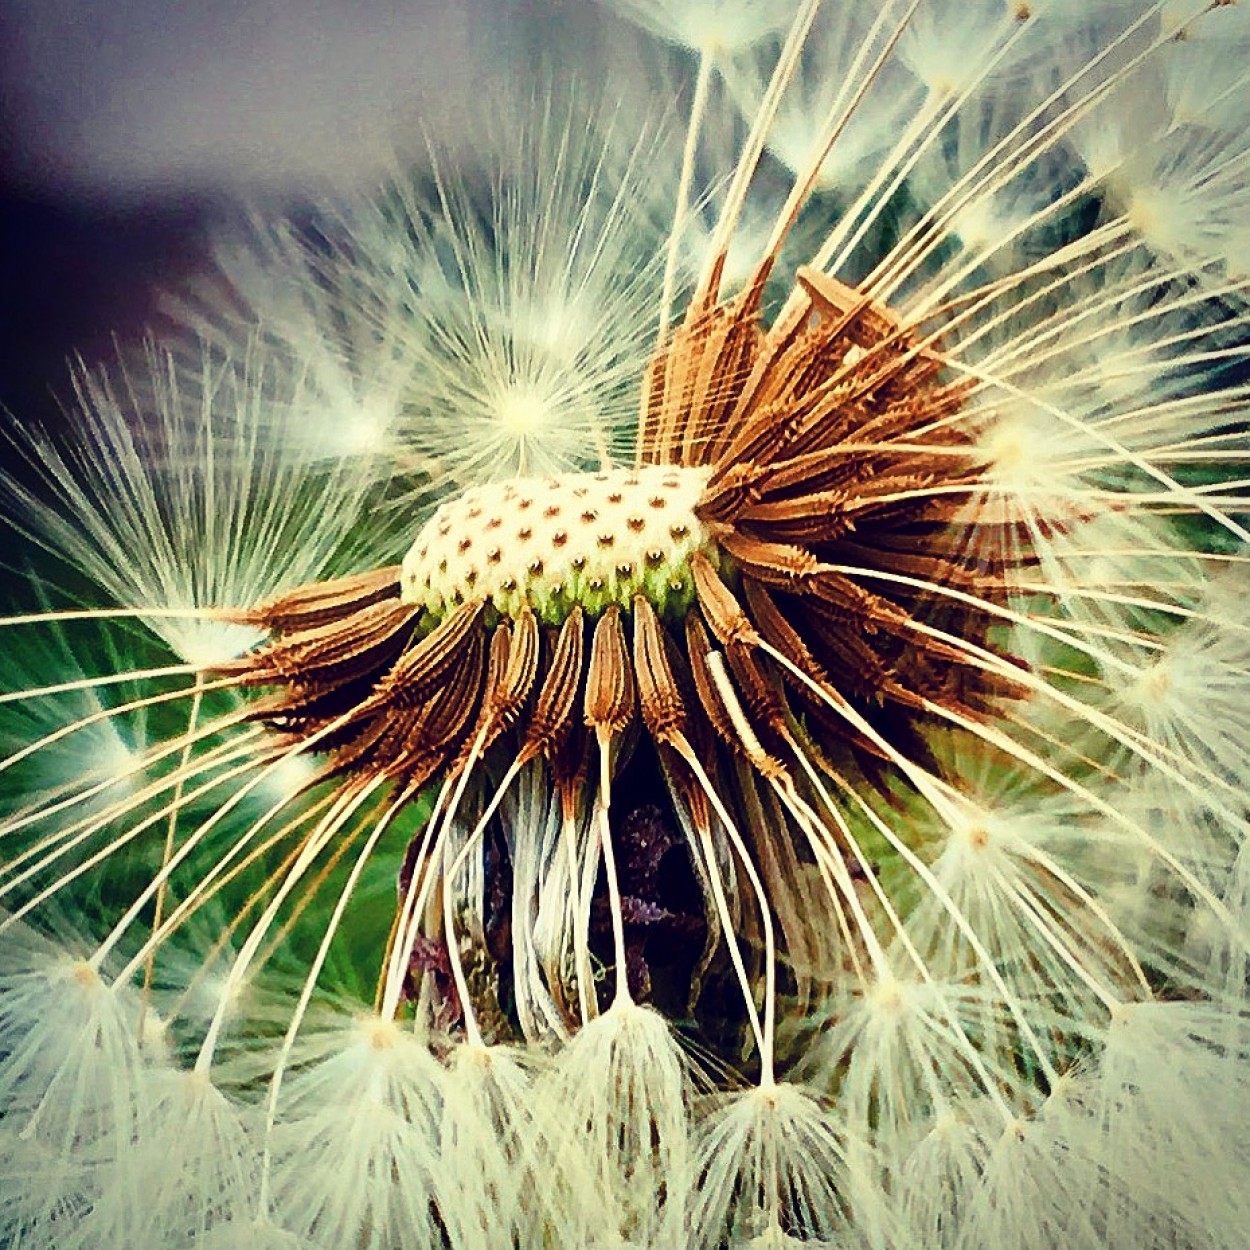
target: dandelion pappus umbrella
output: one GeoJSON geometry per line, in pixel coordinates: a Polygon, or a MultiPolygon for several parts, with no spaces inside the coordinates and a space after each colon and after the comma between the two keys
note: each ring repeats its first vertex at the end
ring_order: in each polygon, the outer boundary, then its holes
{"type": "Polygon", "coordinates": [[[581,118],[544,130],[565,190],[524,169],[476,215],[441,170],[325,236],[266,240],[282,298],[260,295],[254,350],[269,362],[205,470],[177,432],[220,420],[212,402],[185,428],[174,396],[156,387],[157,439],[100,387],[102,472],[39,447],[54,497],[18,495],[21,526],[103,585],[184,661],[34,685],[10,701],[125,689],[125,701],[69,718],[15,751],[8,773],[109,717],[143,719],[138,770],[59,781],[8,818],[1,894],[24,948],[0,1006],[0,1179],[47,1163],[48,1184],[0,1210],[19,1236],[107,1244],[514,1245],[1233,1246],[1243,1224],[1247,1157],[1235,1124],[1247,1104],[1245,714],[1245,280],[1219,227],[1179,243],[1128,185],[1145,151],[1206,131],[1171,167],[1189,188],[1206,160],[1223,214],[1245,161],[1235,70],[1197,86],[1191,48],[1227,6],[959,6],[912,0],[830,17],[808,0],[783,24],[761,5],[625,6],[630,17],[698,55],[671,185],[669,234],[645,236],[645,158],[574,151],[581,118]],[[453,396],[461,359],[491,384],[467,407],[507,471],[422,439],[430,393],[453,396]],[[61,897],[105,918],[78,959],[31,933],[61,897]],[[202,578],[169,536],[212,535],[225,500],[236,581],[202,578]],[[303,435],[326,394],[359,399],[367,438],[303,435]],[[163,537],[176,575],[152,578],[126,551],[145,526],[163,537]],[[818,108],[805,161],[793,162],[794,110],[771,150],[787,93],[818,108]],[[769,223],[740,281],[725,276],[747,221],[769,223]],[[639,414],[632,454],[619,455],[622,377],[639,414]],[[802,87],[831,47],[839,58],[834,91],[802,87]],[[345,974],[359,1021],[318,999],[345,974]],[[406,321],[424,294],[438,314],[405,347],[406,321]],[[1126,151],[1077,159],[1100,125],[1126,151]],[[274,454],[243,466],[220,452],[236,439],[274,454]],[[1161,114],[1129,116],[1161,79],[1161,114]],[[552,212],[539,222],[517,207],[518,187],[552,212]],[[734,163],[705,170],[726,127],[734,163]],[[42,1025],[72,1000],[82,1028],[42,1025]],[[829,160],[851,131],[865,160],[829,160]],[[582,318],[535,316],[573,296],[582,318]],[[568,405],[590,394],[611,417],[568,405]],[[565,209],[569,248],[551,251],[565,209]],[[161,1181],[145,1196],[137,1159],[161,1181]]]}

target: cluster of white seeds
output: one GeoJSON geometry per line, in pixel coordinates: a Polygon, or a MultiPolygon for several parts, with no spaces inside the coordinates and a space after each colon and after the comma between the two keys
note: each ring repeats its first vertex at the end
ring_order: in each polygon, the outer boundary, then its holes
{"type": "Polygon", "coordinates": [[[698,550],[712,550],[711,536],[694,512],[711,470],[676,466],[645,467],[512,480],[473,487],[439,507],[420,532],[402,563],[402,598],[436,616],[471,599],[486,599],[500,614],[514,617],[527,603],[545,624],[560,624],[576,604],[594,616],[613,602],[627,608],[638,593],[644,595],[661,615],[684,612],[693,592],[689,561],[698,550]]]}

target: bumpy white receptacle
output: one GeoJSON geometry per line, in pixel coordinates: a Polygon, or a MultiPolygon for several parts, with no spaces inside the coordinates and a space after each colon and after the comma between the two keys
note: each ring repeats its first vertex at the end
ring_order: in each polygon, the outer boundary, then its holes
{"type": "Polygon", "coordinates": [[[402,563],[402,598],[436,615],[475,597],[485,599],[503,615],[515,616],[526,603],[547,623],[559,624],[575,604],[594,614],[613,602],[626,608],[637,594],[644,594],[661,614],[683,610],[693,591],[688,563],[696,551],[711,549],[711,535],[694,512],[711,470],[676,466],[645,467],[512,480],[475,487],[439,507],[420,532],[402,563]]]}

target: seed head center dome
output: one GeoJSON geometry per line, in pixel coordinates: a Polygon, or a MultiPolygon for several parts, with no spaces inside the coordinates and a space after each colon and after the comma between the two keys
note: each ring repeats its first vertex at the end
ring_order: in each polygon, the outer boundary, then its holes
{"type": "Polygon", "coordinates": [[[439,507],[418,534],[403,562],[401,580],[403,600],[437,615],[471,599],[484,599],[503,615],[514,616],[527,603],[545,623],[561,623],[575,604],[594,615],[613,602],[627,608],[638,593],[644,595],[661,614],[684,610],[692,590],[688,565],[695,552],[712,547],[711,534],[694,513],[711,471],[705,467],[647,466],[544,477],[525,477],[473,487],[439,507]]]}

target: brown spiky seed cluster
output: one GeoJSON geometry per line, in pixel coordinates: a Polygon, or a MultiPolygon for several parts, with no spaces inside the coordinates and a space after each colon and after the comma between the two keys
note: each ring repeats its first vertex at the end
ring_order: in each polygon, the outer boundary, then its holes
{"type": "Polygon", "coordinates": [[[938,350],[919,346],[886,310],[823,274],[801,270],[793,297],[770,330],[760,325],[765,270],[743,292],[723,301],[708,290],[657,353],[647,377],[638,468],[479,488],[444,506],[424,528],[403,566],[293,592],[252,614],[272,638],[236,669],[245,684],[278,688],[256,706],[255,716],[329,754],[334,771],[395,777],[413,788],[480,755],[506,731],[523,757],[545,757],[558,786],[576,788],[585,774],[587,728],[619,735],[638,715],[661,751],[698,746],[704,759],[716,740],[759,771],[789,768],[796,725],[826,753],[883,758],[886,746],[919,750],[916,728],[937,711],[975,718],[1013,685],[991,647],[992,605],[1002,601],[1008,573],[1001,552],[1020,549],[978,517],[979,462],[960,417],[967,389],[946,377],[938,350]],[[678,612],[663,587],[686,586],[678,612]]]}

